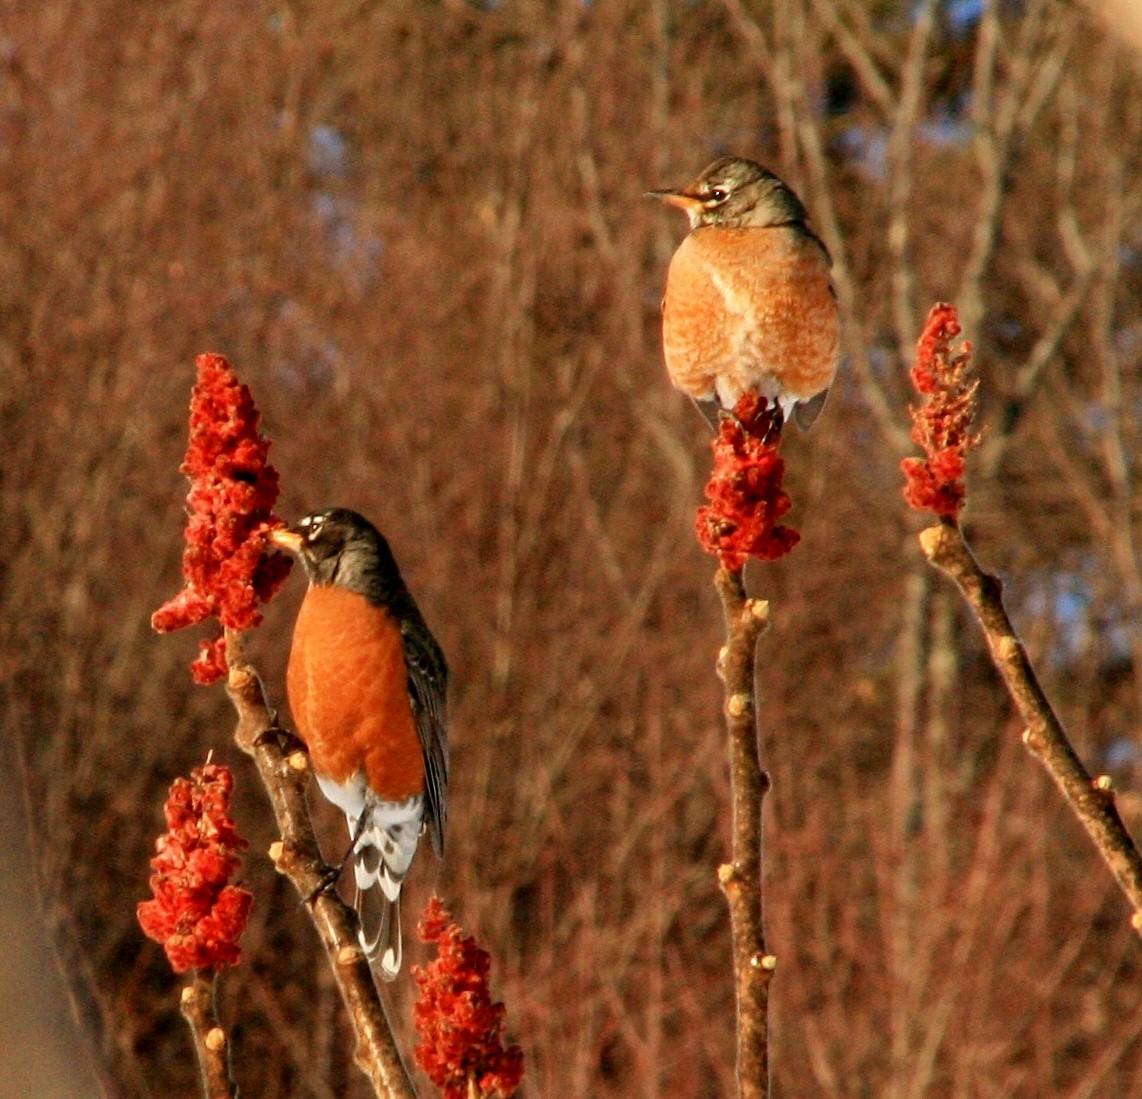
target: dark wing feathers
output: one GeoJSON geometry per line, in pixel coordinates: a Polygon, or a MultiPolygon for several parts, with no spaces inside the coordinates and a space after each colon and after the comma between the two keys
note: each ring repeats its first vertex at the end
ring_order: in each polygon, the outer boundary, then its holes
{"type": "Polygon", "coordinates": [[[401,630],[408,676],[409,695],[424,757],[428,828],[434,851],[442,856],[446,816],[446,792],[448,777],[448,751],[446,733],[446,701],[448,670],[444,655],[422,618],[418,615],[404,615],[401,619],[401,630]]]}

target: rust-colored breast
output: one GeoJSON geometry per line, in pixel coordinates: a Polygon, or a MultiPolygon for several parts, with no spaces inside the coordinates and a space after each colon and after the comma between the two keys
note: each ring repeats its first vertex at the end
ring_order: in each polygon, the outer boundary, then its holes
{"type": "Polygon", "coordinates": [[[737,394],[754,389],[771,398],[782,396],[806,401],[829,385],[835,373],[839,349],[838,311],[826,258],[818,243],[792,227],[733,229],[709,226],[694,230],[680,245],[669,268],[664,306],[664,353],[673,384],[697,400],[712,397],[716,389],[737,394]]]}
{"type": "Polygon", "coordinates": [[[409,700],[406,668],[399,626],[386,611],[368,603],[362,596],[334,586],[311,586],[299,610],[287,672],[287,692],[298,734],[307,744],[315,770],[341,784],[362,769],[372,792],[383,800],[403,800],[423,791],[424,777],[422,752],[409,700]]]}

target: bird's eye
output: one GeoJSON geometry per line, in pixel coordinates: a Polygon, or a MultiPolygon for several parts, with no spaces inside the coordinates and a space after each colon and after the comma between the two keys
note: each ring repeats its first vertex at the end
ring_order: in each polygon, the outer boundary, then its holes
{"type": "Polygon", "coordinates": [[[319,535],[324,523],[324,519],[320,517],[315,517],[311,516],[302,521],[301,525],[305,530],[307,539],[311,540],[319,535]]]}
{"type": "Polygon", "coordinates": [[[712,188],[709,193],[709,200],[719,204],[724,201],[728,196],[728,192],[721,188],[712,188]]]}

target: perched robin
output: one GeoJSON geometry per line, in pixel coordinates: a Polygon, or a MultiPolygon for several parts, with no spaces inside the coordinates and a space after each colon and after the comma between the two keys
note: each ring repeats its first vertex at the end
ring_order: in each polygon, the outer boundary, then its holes
{"type": "Polygon", "coordinates": [[[334,509],[304,517],[293,529],[273,532],[271,542],[299,557],[310,584],[297,617],[287,671],[287,693],[297,732],[308,748],[315,776],[324,796],[346,814],[352,844],[345,861],[353,861],[362,946],[385,980],[396,977],[402,958],[399,904],[401,886],[425,827],[438,857],[443,851],[448,770],[445,711],[448,672],[445,659],[406,586],[385,538],[363,516],[345,509],[334,509]]]}
{"type": "Polygon", "coordinates": [[[715,426],[721,410],[731,410],[745,392],[759,393],[780,408],[783,418],[793,412],[800,427],[807,430],[820,411],[836,371],[839,351],[839,315],[827,248],[807,225],[808,212],[794,192],[775,175],[750,160],[726,157],[711,163],[688,188],[647,193],[686,212],[692,228],[671,259],[662,307],[665,363],[674,386],[693,398],[715,426]]]}

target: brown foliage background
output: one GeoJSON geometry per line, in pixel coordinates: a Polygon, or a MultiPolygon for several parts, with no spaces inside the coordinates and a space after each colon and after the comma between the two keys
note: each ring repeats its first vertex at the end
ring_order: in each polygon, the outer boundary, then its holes
{"type": "MultiPolygon", "coordinates": [[[[271,838],[253,770],[228,743],[232,719],[221,690],[194,689],[185,671],[195,639],[152,635],[147,616],[178,584],[185,410],[196,352],[224,351],[255,390],[283,477],[285,515],[337,503],[362,509],[385,529],[455,670],[453,828],[444,865],[422,855],[405,906],[410,922],[432,886],[495,954],[495,978],[528,1059],[527,1095],[704,1096],[731,1092],[733,1050],[728,927],[713,871],[727,848],[728,792],[714,660],[721,634],[711,566],[690,535],[708,459],[703,423],[663,379],[657,310],[666,261],[684,226],[639,197],[648,187],[681,182],[726,149],[760,158],[799,188],[832,252],[846,325],[847,367],[815,432],[785,444],[802,544],[786,562],[751,573],[751,587],[773,601],[774,627],[760,647],[764,758],[776,785],[767,805],[769,935],[781,963],[774,986],[776,1095],[1141,1097],[1139,949],[1108,876],[1029,760],[965,611],[918,559],[896,467],[908,449],[906,367],[921,317],[936,297],[959,303],[984,379],[986,439],[971,471],[968,527],[985,564],[1006,576],[1012,613],[1092,768],[1116,773],[1129,821],[1136,820],[1142,656],[1138,470],[1142,348],[1142,87],[1135,59],[1074,5],[1042,0],[987,6],[929,0],[549,0],[268,3],[0,3],[0,501],[0,717],[10,766],[23,768],[45,915],[108,1096],[189,1094],[193,1067],[168,970],[133,921],[167,784],[212,749],[238,767],[240,824],[253,843],[245,877],[258,896],[245,965],[223,984],[242,1088],[254,1096],[361,1095],[338,1006],[303,915],[262,854],[271,838]]],[[[276,698],[300,583],[251,642],[276,698]]]]}

